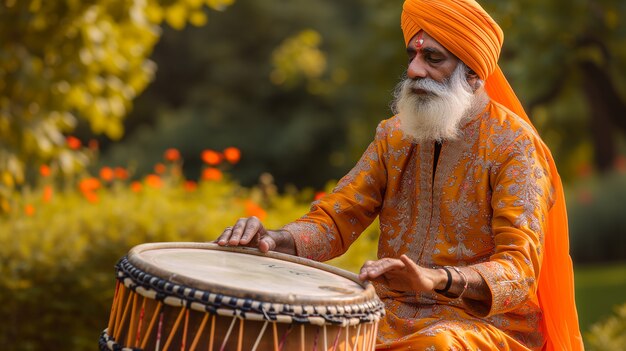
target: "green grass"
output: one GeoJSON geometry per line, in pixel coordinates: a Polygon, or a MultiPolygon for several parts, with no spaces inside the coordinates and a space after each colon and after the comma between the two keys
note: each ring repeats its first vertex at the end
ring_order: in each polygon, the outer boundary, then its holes
{"type": "Polygon", "coordinates": [[[575,268],[575,284],[576,302],[579,318],[580,328],[583,334],[589,331],[590,325],[607,317],[613,313],[613,308],[619,304],[626,303],[626,262],[601,265],[580,266],[575,268]]]}

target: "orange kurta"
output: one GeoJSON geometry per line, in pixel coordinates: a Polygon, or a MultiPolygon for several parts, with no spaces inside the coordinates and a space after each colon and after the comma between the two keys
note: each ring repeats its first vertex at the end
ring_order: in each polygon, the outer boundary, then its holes
{"type": "Polygon", "coordinates": [[[439,267],[447,265],[472,267],[485,279],[492,293],[491,306],[484,306],[468,300],[449,299],[435,293],[403,294],[388,290],[381,284],[376,285],[377,291],[387,308],[387,314],[380,327],[378,339],[380,349],[438,350],[443,345],[451,345],[461,349],[540,350],[545,342],[541,311],[537,295],[538,278],[542,262],[544,235],[548,211],[554,202],[549,161],[541,140],[531,126],[502,106],[491,101],[482,112],[464,123],[459,140],[444,142],[434,171],[434,143],[416,144],[405,138],[399,128],[397,116],[380,123],[375,138],[358,163],[339,183],[333,193],[314,203],[309,214],[283,227],[294,235],[298,256],[324,261],[342,254],[370,223],[379,215],[381,232],[377,257],[398,257],[405,254],[424,267],[439,267]]]}

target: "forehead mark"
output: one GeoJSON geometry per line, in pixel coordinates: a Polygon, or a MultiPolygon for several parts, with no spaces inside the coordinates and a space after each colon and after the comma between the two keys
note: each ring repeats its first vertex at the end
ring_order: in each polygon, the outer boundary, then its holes
{"type": "Polygon", "coordinates": [[[421,31],[417,34],[415,41],[416,49],[421,49],[424,43],[423,34],[425,32],[421,31]]]}

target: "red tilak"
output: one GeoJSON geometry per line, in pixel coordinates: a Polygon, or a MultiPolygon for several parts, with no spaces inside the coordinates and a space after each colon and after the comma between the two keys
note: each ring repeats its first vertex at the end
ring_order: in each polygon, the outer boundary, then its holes
{"type": "Polygon", "coordinates": [[[416,47],[419,51],[423,45],[424,41],[422,37],[423,35],[423,31],[419,31],[421,32],[418,32],[417,37],[415,41],[416,45],[416,47]]]}

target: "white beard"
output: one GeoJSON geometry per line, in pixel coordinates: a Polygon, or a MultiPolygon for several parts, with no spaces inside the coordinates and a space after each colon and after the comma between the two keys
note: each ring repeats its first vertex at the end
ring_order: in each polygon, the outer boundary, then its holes
{"type": "Polygon", "coordinates": [[[395,100],[392,104],[392,110],[400,118],[400,127],[404,134],[418,143],[430,141],[438,141],[453,140],[458,138],[460,125],[465,119],[470,117],[467,111],[474,111],[472,107],[474,100],[474,95],[466,79],[466,65],[459,63],[449,79],[441,83],[429,78],[415,79],[406,78],[398,84],[394,93],[395,100]],[[426,94],[417,94],[412,89],[420,89],[426,91],[426,94]]]}

